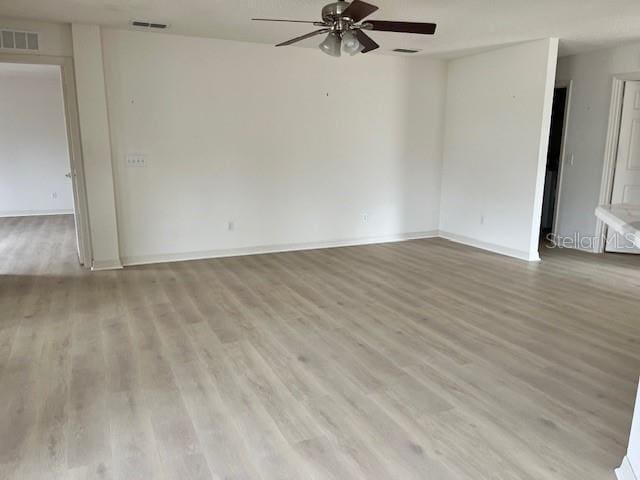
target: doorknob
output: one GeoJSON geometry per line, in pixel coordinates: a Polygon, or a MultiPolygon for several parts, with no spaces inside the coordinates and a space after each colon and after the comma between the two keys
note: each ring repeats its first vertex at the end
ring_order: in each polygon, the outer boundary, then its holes
{"type": "Polygon", "coordinates": [[[65,174],[65,177],[70,179],[72,176],[71,172],[69,172],[65,174]]]}

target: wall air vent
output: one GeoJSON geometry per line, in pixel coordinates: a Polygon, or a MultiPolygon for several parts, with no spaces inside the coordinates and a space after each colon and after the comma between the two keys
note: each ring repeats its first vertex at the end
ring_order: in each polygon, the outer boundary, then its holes
{"type": "Polygon", "coordinates": [[[5,49],[39,51],[39,38],[38,33],[5,29],[0,28],[0,48],[5,49]]]}
{"type": "Polygon", "coordinates": [[[411,54],[417,53],[421,50],[411,49],[398,48],[392,50],[393,52],[411,54]]]}
{"type": "Polygon", "coordinates": [[[143,21],[134,20],[131,23],[132,26],[143,28],[158,29],[166,29],[168,26],[168,24],[158,23],[143,21]]]}

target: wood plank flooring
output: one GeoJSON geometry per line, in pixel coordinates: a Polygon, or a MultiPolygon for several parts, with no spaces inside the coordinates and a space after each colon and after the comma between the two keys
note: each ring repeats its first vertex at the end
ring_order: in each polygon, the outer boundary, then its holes
{"type": "Polygon", "coordinates": [[[529,264],[436,239],[388,244],[133,267],[120,271],[88,273],[77,266],[71,216],[0,219],[0,479],[214,479],[583,480],[610,479],[625,452],[640,364],[640,258],[629,256],[597,256],[571,251],[545,250],[541,264],[529,264]]]}

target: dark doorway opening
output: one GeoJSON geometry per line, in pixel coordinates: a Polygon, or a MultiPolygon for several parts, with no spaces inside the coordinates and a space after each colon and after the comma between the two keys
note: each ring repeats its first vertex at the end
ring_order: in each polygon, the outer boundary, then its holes
{"type": "Polygon", "coordinates": [[[540,231],[541,238],[543,242],[552,231],[556,214],[557,197],[561,160],[567,96],[567,87],[555,88],[553,102],[550,133],[547,158],[542,213],[540,231]]]}

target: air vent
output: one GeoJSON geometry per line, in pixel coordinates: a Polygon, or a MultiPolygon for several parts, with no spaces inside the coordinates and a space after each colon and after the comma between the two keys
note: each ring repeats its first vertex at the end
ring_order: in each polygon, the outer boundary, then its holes
{"type": "Polygon", "coordinates": [[[401,53],[412,54],[417,53],[421,50],[410,49],[399,48],[391,50],[395,52],[401,53]]]}
{"type": "Polygon", "coordinates": [[[8,30],[9,29],[0,29],[0,48],[4,49],[21,50],[28,50],[35,51],[39,50],[39,37],[37,33],[32,32],[8,30]]]}
{"type": "Polygon", "coordinates": [[[168,26],[168,24],[157,23],[144,21],[132,21],[131,24],[133,26],[142,28],[161,29],[166,29],[168,26]]]}

